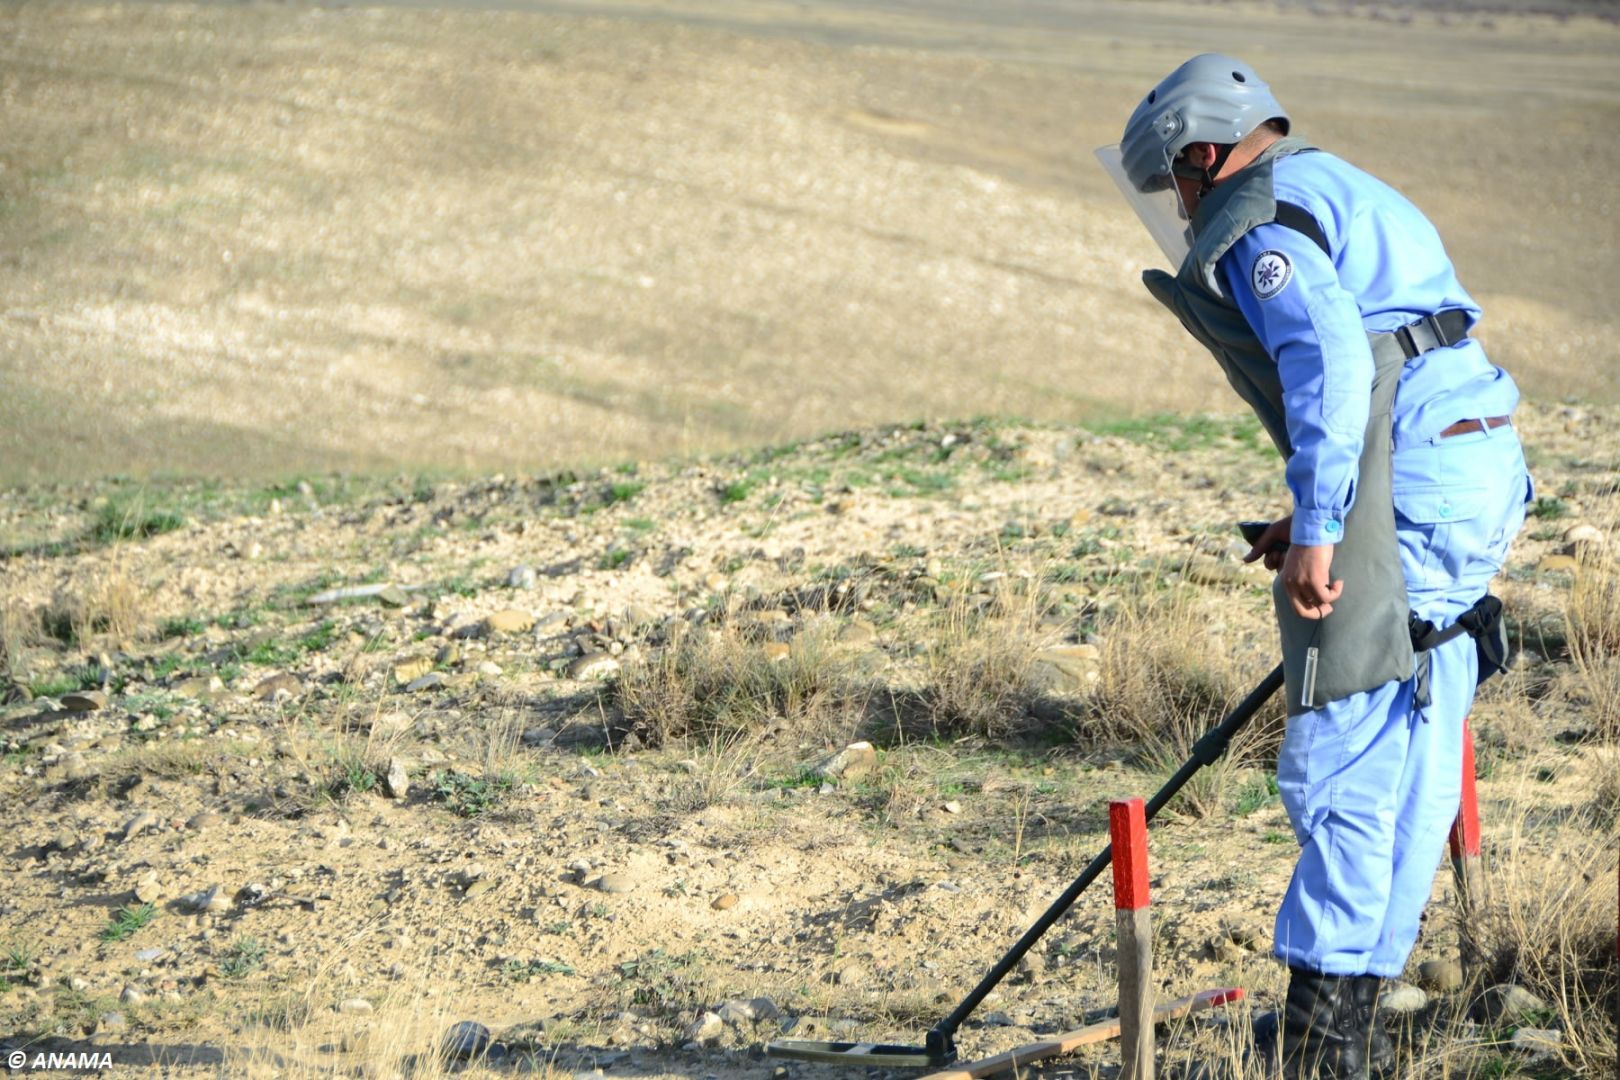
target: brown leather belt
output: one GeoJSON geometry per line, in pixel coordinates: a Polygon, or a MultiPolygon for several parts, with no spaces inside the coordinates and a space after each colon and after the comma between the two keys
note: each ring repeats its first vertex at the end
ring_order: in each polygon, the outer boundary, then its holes
{"type": "Polygon", "coordinates": [[[1447,438],[1471,432],[1485,432],[1510,423],[1510,416],[1498,416],[1489,418],[1467,419],[1458,421],[1439,432],[1438,437],[1447,438]]]}

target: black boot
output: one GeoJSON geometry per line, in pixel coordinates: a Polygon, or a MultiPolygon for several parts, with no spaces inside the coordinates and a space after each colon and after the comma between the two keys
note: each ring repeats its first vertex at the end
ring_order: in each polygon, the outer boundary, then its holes
{"type": "Polygon", "coordinates": [[[1385,1080],[1395,1074],[1395,1056],[1393,1042],[1377,1015],[1377,1005],[1383,979],[1374,975],[1354,976],[1352,988],[1358,1028],[1365,1038],[1368,1074],[1375,1080],[1385,1080]]]}
{"type": "Polygon", "coordinates": [[[1282,1080],[1369,1080],[1366,1035],[1359,1027],[1353,989],[1355,978],[1335,976],[1293,967],[1282,1014],[1282,1080]]]}

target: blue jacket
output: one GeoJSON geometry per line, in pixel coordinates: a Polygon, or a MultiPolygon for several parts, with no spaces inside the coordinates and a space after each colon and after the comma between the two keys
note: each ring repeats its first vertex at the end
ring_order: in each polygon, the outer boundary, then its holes
{"type": "MultiPolygon", "coordinates": [[[[1461,286],[1434,227],[1404,196],[1383,182],[1323,151],[1281,157],[1274,166],[1275,197],[1304,207],[1325,233],[1330,255],[1305,234],[1278,223],[1253,228],[1228,251],[1219,264],[1223,282],[1278,368],[1293,454],[1286,465],[1286,479],[1295,503],[1291,541],[1303,545],[1335,544],[1342,536],[1344,517],[1351,505],[1368,414],[1374,366],[1366,332],[1388,332],[1419,318],[1453,308],[1466,311],[1472,327],[1481,311],[1461,286]]],[[[1477,340],[1469,339],[1407,361],[1399,384],[1393,418],[1395,450],[1429,441],[1458,419],[1511,415],[1520,395],[1510,376],[1489,362],[1477,340]]]]}

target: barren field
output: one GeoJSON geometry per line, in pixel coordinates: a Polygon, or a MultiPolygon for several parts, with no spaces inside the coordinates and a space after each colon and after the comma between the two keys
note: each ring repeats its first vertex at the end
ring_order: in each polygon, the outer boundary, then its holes
{"type": "MultiPolygon", "coordinates": [[[[0,1029],[15,1047],[94,1049],[184,1074],[437,1076],[443,1033],[467,1019],[498,1038],[489,1075],[537,1070],[555,1075],[833,1078],[851,1070],[768,1062],[759,1049],[772,1036],[920,1040],[1106,841],[1106,799],[1151,794],[1206,730],[1274,664],[1266,573],[1239,563],[1230,520],[1278,508],[1277,471],[1253,424],[1195,418],[1084,429],[979,423],[868,429],[737,457],[465,484],[351,480],[268,486],[110,484],[11,492],[0,499],[7,601],[4,644],[13,704],[3,709],[0,1029]],[[829,760],[859,739],[875,745],[843,770],[829,760]]],[[[1473,714],[1487,843],[1487,902],[1466,924],[1444,872],[1402,996],[1403,1076],[1611,1076],[1613,1023],[1620,614],[1614,409],[1530,407],[1519,414],[1542,492],[1502,582],[1520,658],[1473,714]]],[[[1163,1036],[1164,1075],[1187,1077],[1190,1060],[1237,1061],[1249,1010],[1274,1006],[1285,974],[1268,956],[1271,918],[1295,845],[1268,775],[1280,717],[1274,700],[1225,762],[1199,779],[1151,833],[1159,992],[1243,986],[1249,1003],[1163,1036]]],[[[1113,1004],[1113,919],[1105,882],[1091,891],[960,1033],[966,1055],[997,1051],[1073,1026],[1113,1004]]],[[[1117,1058],[1107,1046],[1042,1074],[1104,1078],[1117,1058]]]]}
{"type": "Polygon", "coordinates": [[[1154,78],[1199,47],[1243,52],[1267,74],[1308,135],[1397,184],[1433,216],[1487,316],[1481,336],[1535,399],[1614,399],[1617,377],[1615,175],[1620,174],[1620,30],[1608,21],[1430,13],[1318,14],[1300,8],[1142,3],[971,5],[609,3],[448,12],[279,5],[0,4],[0,482],[161,473],[276,476],[313,469],[538,470],[758,445],[871,423],[995,414],[1059,421],[1233,407],[1221,377],[1137,282],[1156,251],[1092,160],[1154,78]]]}
{"type": "MultiPolygon", "coordinates": [[[[1486,893],[1465,913],[1445,867],[1392,1015],[1404,1078],[1611,1077],[1616,1073],[1616,881],[1620,828],[1620,454],[1613,177],[1620,174],[1620,37],[1607,3],[1340,6],[1129,3],[599,2],[458,7],[0,3],[0,1004],[0,1052],[110,1054],[109,1076],[822,1079],[910,1075],[776,1062],[761,1047],[778,1036],[919,1042],[1106,842],[1106,800],[1151,793],[1276,661],[1266,573],[1241,564],[1232,522],[1286,510],[1280,463],[1213,369],[1136,282],[1155,249],[1092,162],[1150,80],[1199,47],[1250,56],[1316,140],[1393,181],[1433,215],[1487,317],[1480,336],[1527,390],[1518,415],[1538,495],[1501,581],[1518,658],[1474,712],[1486,893]]],[[[1160,1076],[1259,1080],[1243,1060],[1251,1014],[1275,1007],[1287,974],[1269,958],[1270,922],[1296,851],[1271,775],[1282,712],[1276,700],[1152,827],[1156,985],[1162,998],[1239,985],[1247,1000],[1160,1032],[1160,1076]]],[[[965,1058],[1021,1045],[1105,1014],[1116,998],[1114,924],[1105,877],[958,1033],[965,1058]]],[[[1112,1079],[1118,1048],[1103,1046],[1022,1075],[1112,1079]]]]}

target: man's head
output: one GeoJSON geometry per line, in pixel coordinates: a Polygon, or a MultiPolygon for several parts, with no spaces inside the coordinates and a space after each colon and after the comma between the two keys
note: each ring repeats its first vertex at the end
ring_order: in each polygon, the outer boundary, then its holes
{"type": "Polygon", "coordinates": [[[1150,193],[1176,186],[1188,215],[1196,212],[1197,202],[1213,184],[1247,164],[1266,145],[1288,131],[1288,115],[1253,68],[1237,59],[1218,54],[1203,54],[1188,60],[1162,80],[1133,112],[1120,145],[1124,169],[1131,185],[1139,192],[1150,193]]]}

